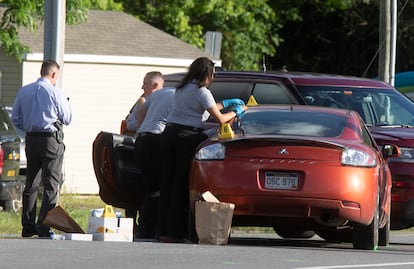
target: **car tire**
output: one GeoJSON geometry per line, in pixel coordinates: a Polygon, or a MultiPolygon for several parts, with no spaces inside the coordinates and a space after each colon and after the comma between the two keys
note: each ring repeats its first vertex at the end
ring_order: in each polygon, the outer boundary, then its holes
{"type": "Polygon", "coordinates": [[[384,227],[379,229],[379,234],[378,245],[381,246],[387,246],[389,245],[390,227],[390,221],[388,218],[388,220],[384,227]]]}
{"type": "Polygon", "coordinates": [[[377,194],[376,203],[376,208],[372,222],[368,225],[356,224],[353,228],[353,245],[355,249],[372,250],[377,249],[379,240],[378,241],[379,235],[379,197],[378,199],[379,194],[377,194]]]}
{"type": "MultiPolygon", "coordinates": [[[[387,221],[383,228],[380,228],[379,230],[379,234],[378,245],[381,246],[387,246],[389,245],[390,229],[390,221],[391,223],[390,216],[390,212],[389,212],[387,217],[387,221]]],[[[389,208],[391,211],[391,199],[389,199],[389,208]]]]}

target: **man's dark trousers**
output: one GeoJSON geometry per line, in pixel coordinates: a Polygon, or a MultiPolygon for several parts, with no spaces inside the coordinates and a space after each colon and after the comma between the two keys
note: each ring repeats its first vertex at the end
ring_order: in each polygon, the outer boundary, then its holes
{"type": "Polygon", "coordinates": [[[22,236],[29,236],[32,234],[36,234],[42,237],[49,235],[50,227],[42,225],[48,211],[56,207],[58,200],[59,192],[62,181],[62,173],[63,157],[65,149],[63,142],[59,143],[56,139],[55,133],[45,133],[44,135],[37,133],[28,133],[26,136],[26,147],[27,165],[26,182],[23,194],[23,201],[22,224],[23,227],[22,236]],[[44,192],[43,193],[42,203],[37,221],[36,220],[36,204],[40,183],[42,183],[44,192]]]}

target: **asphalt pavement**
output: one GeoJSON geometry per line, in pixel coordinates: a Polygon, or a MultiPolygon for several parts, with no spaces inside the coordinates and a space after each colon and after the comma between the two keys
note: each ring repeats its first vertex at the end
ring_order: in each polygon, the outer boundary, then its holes
{"type": "Polygon", "coordinates": [[[206,268],[279,268],[309,268],[313,269],[336,268],[414,268],[414,232],[391,232],[391,245],[387,247],[381,247],[376,251],[366,251],[353,249],[351,244],[329,244],[317,237],[306,240],[286,240],[279,238],[274,233],[264,234],[232,234],[229,244],[220,246],[196,244],[173,244],[153,242],[115,242],[36,239],[25,239],[10,237],[0,239],[0,268],[86,268],[90,269],[99,268],[195,268],[199,269],[206,268]]]}

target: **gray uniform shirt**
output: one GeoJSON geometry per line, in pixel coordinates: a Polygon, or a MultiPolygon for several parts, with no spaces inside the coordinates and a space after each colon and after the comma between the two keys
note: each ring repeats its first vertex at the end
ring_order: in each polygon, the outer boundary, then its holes
{"type": "Polygon", "coordinates": [[[156,134],[162,133],[165,128],[168,116],[172,108],[175,90],[175,88],[163,88],[153,93],[148,97],[143,105],[146,106],[147,111],[144,119],[140,127],[137,132],[138,133],[148,132],[156,134]]]}
{"type": "Polygon", "coordinates": [[[175,92],[174,101],[171,113],[170,114],[167,119],[168,122],[204,129],[204,122],[206,119],[206,110],[216,105],[214,98],[210,90],[205,87],[199,88],[198,84],[190,83],[175,92]]]}
{"type": "Polygon", "coordinates": [[[136,103],[133,108],[133,109],[127,117],[126,120],[126,125],[128,130],[134,132],[138,131],[137,130],[137,121],[135,115],[137,112],[140,106],[141,105],[136,103]]]}

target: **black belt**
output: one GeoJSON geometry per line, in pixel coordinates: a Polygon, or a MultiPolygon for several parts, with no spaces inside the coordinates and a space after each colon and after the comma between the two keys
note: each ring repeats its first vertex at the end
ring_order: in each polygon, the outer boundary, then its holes
{"type": "Polygon", "coordinates": [[[203,132],[204,130],[200,128],[184,125],[173,123],[167,123],[167,126],[172,126],[177,127],[181,129],[194,131],[199,132],[203,132]]]}
{"type": "Polygon", "coordinates": [[[56,133],[57,132],[27,132],[26,134],[27,136],[38,137],[54,137],[56,133]]]}

